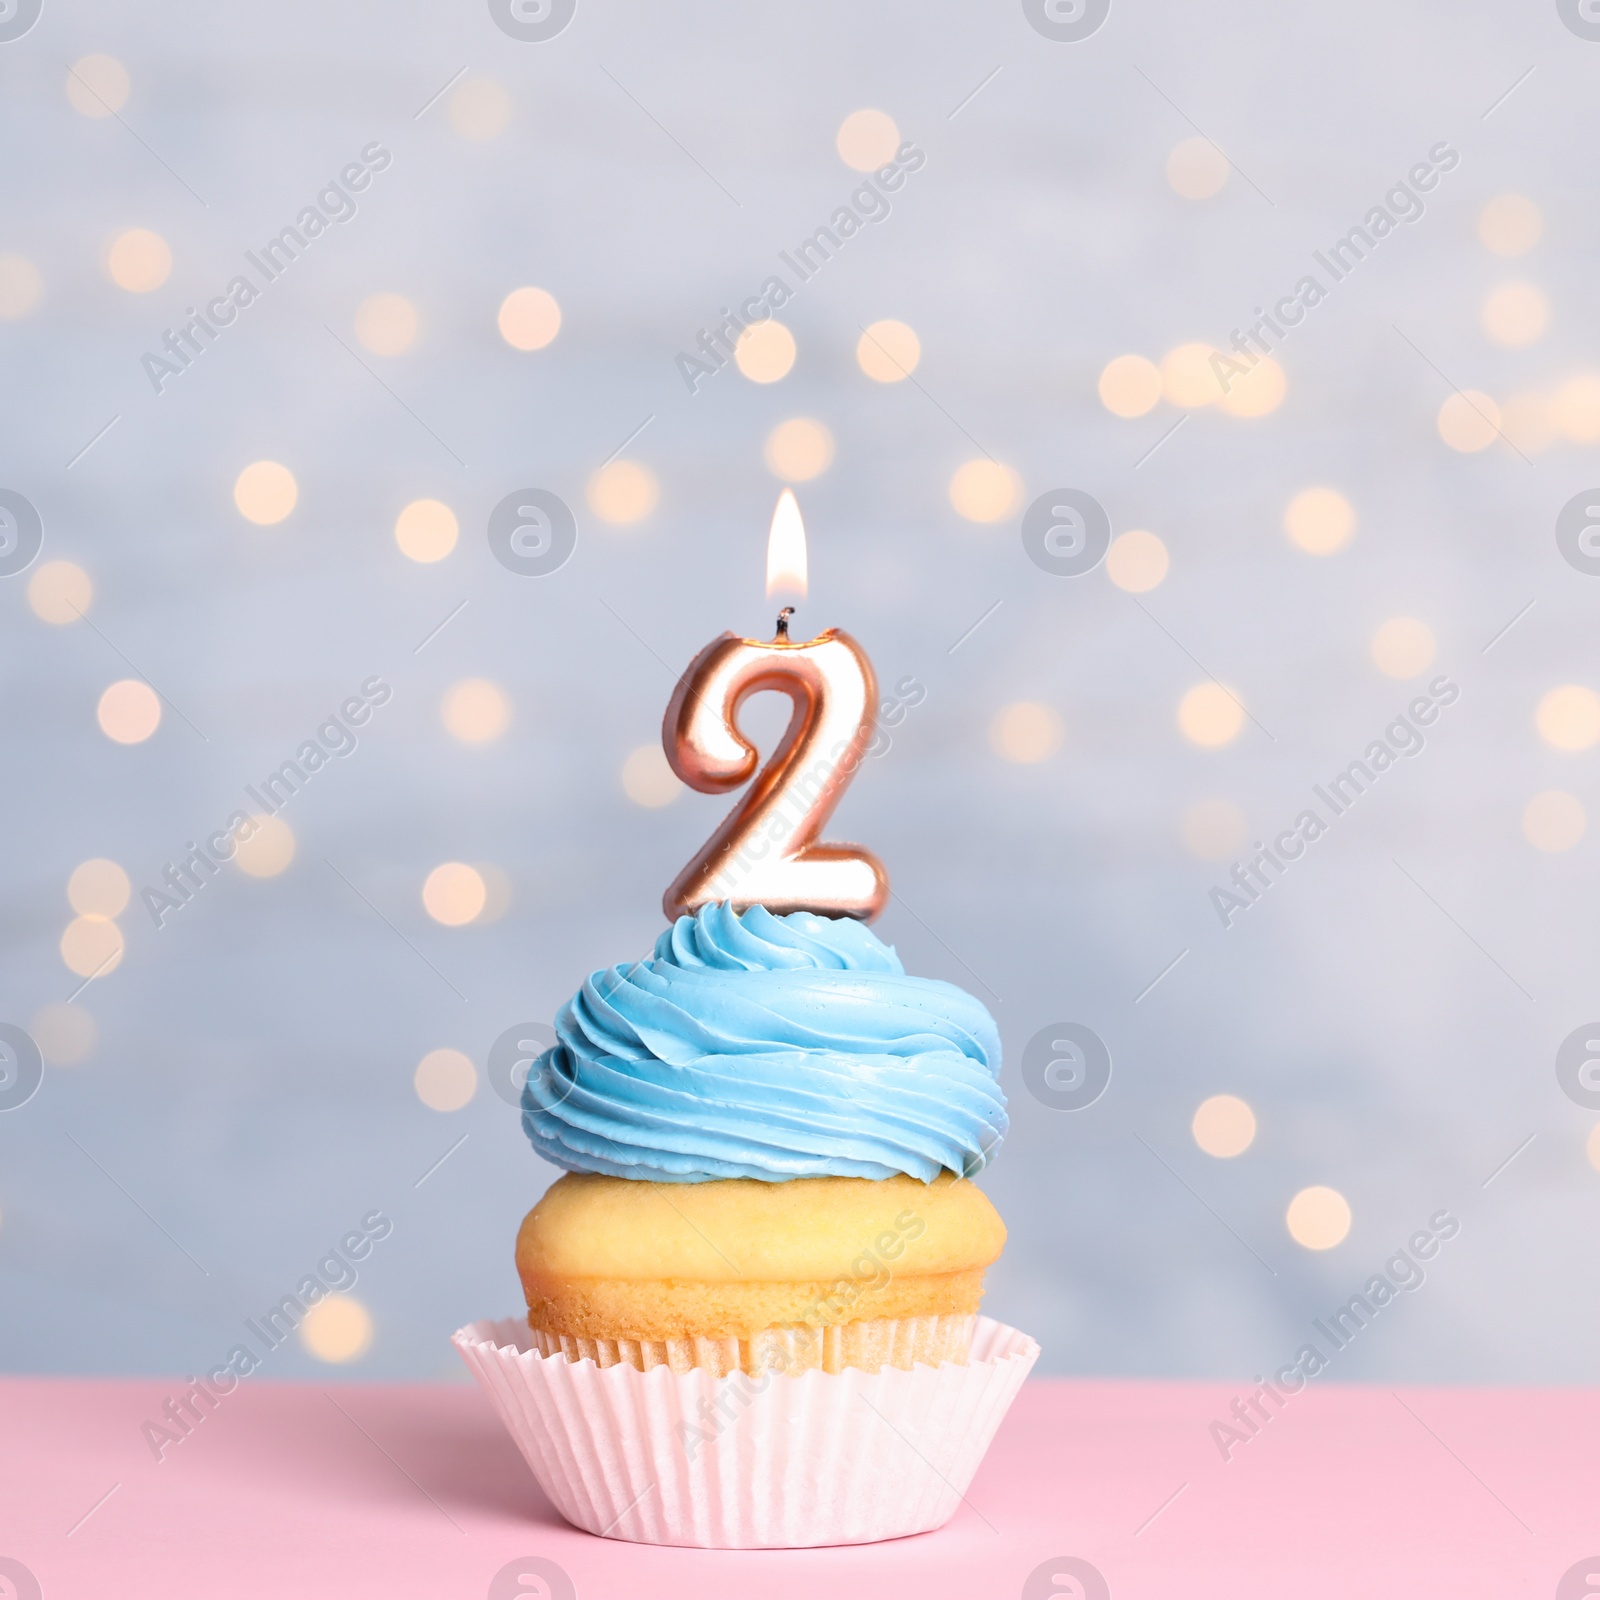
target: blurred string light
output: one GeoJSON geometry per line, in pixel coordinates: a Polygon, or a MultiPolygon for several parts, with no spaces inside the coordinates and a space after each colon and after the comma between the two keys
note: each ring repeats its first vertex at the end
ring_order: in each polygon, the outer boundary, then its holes
{"type": "Polygon", "coordinates": [[[73,910],[81,915],[115,918],[125,909],[131,896],[131,883],[124,869],[116,862],[107,858],[91,858],[80,863],[68,878],[67,897],[73,910]]]}
{"type": "Polygon", "coordinates": [[[69,104],[82,115],[94,119],[104,119],[112,116],[125,106],[130,92],[130,79],[126,67],[114,57],[104,54],[89,54],[74,62],[68,72],[64,87],[69,104]]]}
{"type": "Polygon", "coordinates": [[[1236,739],[1244,724],[1244,711],[1237,697],[1227,688],[1217,682],[1204,682],[1189,689],[1180,700],[1177,713],[1178,726],[1184,737],[1202,748],[1220,748],[1236,739]]]}
{"type": "Polygon", "coordinates": [[[172,254],[166,242],[159,234],[147,229],[133,228],[116,235],[108,244],[105,256],[105,269],[111,281],[118,287],[132,293],[150,293],[167,281],[172,267],[172,254]]]}
{"type": "Polygon", "coordinates": [[[419,316],[411,300],[397,293],[381,292],[367,297],[358,305],[354,320],[354,329],[357,340],[368,352],[386,357],[399,355],[410,349],[416,340],[419,330],[419,316]]]}
{"type": "Polygon", "coordinates": [[[106,736],[119,744],[130,745],[145,742],[156,732],[161,720],[161,702],[153,689],[141,680],[125,679],[113,683],[101,695],[96,712],[98,725],[106,736]]]}
{"type": "Polygon", "coordinates": [[[1561,385],[1551,399],[1550,414],[1555,427],[1570,441],[1586,444],[1600,442],[1600,378],[1592,374],[1580,374],[1561,385]]]}
{"type": "Polygon", "coordinates": [[[1432,664],[1436,653],[1436,641],[1430,628],[1420,620],[1409,617],[1395,617],[1384,622],[1376,631],[1371,642],[1371,655],[1374,663],[1383,674],[1396,679],[1407,679],[1419,676],[1432,664]]]}
{"type": "Polygon", "coordinates": [[[1474,453],[1484,450],[1500,436],[1500,410],[1492,397],[1481,391],[1463,390],[1450,395],[1442,404],[1437,417],[1437,432],[1447,446],[1462,453],[1474,453]]]}
{"type": "Polygon", "coordinates": [[[28,1030],[46,1061],[56,1066],[74,1066],[87,1059],[98,1043],[99,1031],[92,1015],[81,1006],[68,1002],[52,1002],[41,1008],[29,1021],[28,1030]]]}
{"type": "Polygon", "coordinates": [[[250,818],[255,827],[249,838],[238,839],[233,860],[249,877],[266,878],[282,875],[293,861],[296,849],[295,837],[289,826],[281,817],[258,815],[250,818]]]}
{"type": "Polygon", "coordinates": [[[1005,519],[1020,501],[1022,489],[1018,476],[1010,467],[987,458],[976,458],[961,465],[952,476],[948,492],[952,508],[965,519],[982,523],[992,523],[1005,519]]]}
{"type": "Polygon", "coordinates": [[[435,921],[447,927],[459,927],[473,922],[483,910],[487,900],[487,887],[481,874],[472,866],[459,862],[446,862],[436,867],[428,874],[422,889],[422,901],[427,914],[435,921]]]}
{"type": "Polygon", "coordinates": [[[1004,760],[1019,764],[1036,764],[1047,759],[1060,748],[1064,737],[1064,728],[1060,717],[1052,707],[1041,702],[1023,701],[1004,706],[995,716],[990,725],[990,744],[1004,760]]]}
{"type": "Polygon", "coordinates": [[[1164,542],[1155,534],[1144,530],[1129,530],[1114,538],[1105,556],[1105,568],[1110,581],[1128,593],[1145,593],[1159,586],[1167,574],[1171,562],[1164,542]]]}
{"type": "Polygon", "coordinates": [[[446,730],[463,743],[476,744],[491,742],[504,733],[510,722],[511,708],[508,696],[499,685],[483,678],[470,678],[457,683],[446,692],[441,703],[441,719],[446,730]]]}
{"type": "Polygon", "coordinates": [[[35,264],[27,257],[14,253],[0,253],[0,320],[13,320],[26,316],[36,307],[41,296],[43,282],[41,273],[35,264]]]}
{"type": "Polygon", "coordinates": [[[1206,798],[1189,805],[1180,819],[1180,832],[1186,848],[1199,859],[1211,861],[1224,860],[1235,855],[1247,838],[1248,822],[1242,810],[1232,802],[1221,798],[1206,798]]]}
{"type": "Polygon", "coordinates": [[[762,454],[768,468],[778,479],[788,482],[806,482],[826,471],[834,456],[834,437],[823,423],[812,418],[800,417],[788,420],[776,426],[767,437],[762,454]]]}
{"type": "Polygon", "coordinates": [[[1561,750],[1574,751],[1588,749],[1600,741],[1600,695],[1583,685],[1563,685],[1548,691],[1539,701],[1535,714],[1535,724],[1540,735],[1551,745],[1561,750]]]}
{"type": "Polygon", "coordinates": [[[511,98],[504,86],[491,78],[467,79],[455,89],[448,103],[448,120],[456,133],[466,139],[477,142],[489,141],[501,135],[510,124],[512,113],[511,98]]]}
{"type": "Polygon", "coordinates": [[[497,317],[497,325],[502,338],[514,349],[525,352],[541,350],[554,341],[561,327],[562,313],[554,296],[544,289],[534,286],[524,286],[511,291],[502,302],[497,317]]]}
{"type": "Polygon", "coordinates": [[[29,606],[39,619],[56,626],[65,626],[77,622],[89,610],[93,597],[92,583],[84,569],[68,560],[54,560],[40,564],[30,576],[27,593],[29,606]]]}
{"type": "Polygon", "coordinates": [[[1226,388],[1218,402],[1222,410],[1232,416],[1252,419],[1268,415],[1282,403],[1287,391],[1287,377],[1281,365],[1271,356],[1259,356],[1246,373],[1229,375],[1226,388]]]}
{"type": "Polygon", "coordinates": [[[891,162],[901,141],[897,125],[888,114],[880,110],[868,108],[855,111],[844,118],[836,135],[836,148],[842,161],[852,169],[861,172],[870,172],[891,162]]]}
{"type": "Polygon", "coordinates": [[[1098,380],[1098,394],[1105,407],[1115,415],[1125,418],[1134,418],[1147,414],[1163,396],[1163,380],[1161,370],[1143,355],[1127,354],[1113,358],[1103,369],[1098,380]]]}
{"type": "Polygon", "coordinates": [[[477,1089],[477,1071],[471,1059],[461,1051],[451,1048],[438,1048],[425,1053],[415,1070],[413,1084],[419,1100],[433,1111],[448,1112],[458,1110],[470,1102],[477,1089]]]}
{"type": "Polygon", "coordinates": [[[774,383],[785,377],[793,367],[798,351],[793,335],[785,325],[770,318],[744,327],[735,344],[734,358],[739,371],[749,380],[762,384],[774,383]]]}
{"type": "Polygon", "coordinates": [[[876,321],[864,330],[857,343],[856,354],[858,364],[865,375],[877,382],[886,384],[899,382],[915,371],[920,359],[920,342],[914,330],[905,323],[891,319],[876,321]]]}
{"type": "Polygon", "coordinates": [[[1526,253],[1538,243],[1543,231],[1543,219],[1539,208],[1530,198],[1517,194],[1504,194],[1489,201],[1478,214],[1477,229],[1479,240],[1494,254],[1504,257],[1515,257],[1526,253]]]}
{"type": "Polygon", "coordinates": [[[1537,341],[1547,329],[1549,318],[1549,302],[1543,292],[1531,283],[1515,281],[1500,285],[1487,296],[1481,310],[1481,322],[1486,335],[1495,343],[1507,348],[1523,348],[1537,341]]]}
{"type": "Polygon", "coordinates": [[[459,535],[459,525],[453,510],[441,501],[425,498],[408,503],[398,514],[394,530],[394,537],[401,552],[411,560],[420,564],[429,564],[441,560],[455,548],[459,535]]]}
{"type": "Polygon", "coordinates": [[[309,1307],[299,1325],[298,1332],[303,1348],[316,1359],[331,1364],[346,1364],[359,1359],[370,1348],[374,1333],[372,1316],[361,1302],[347,1293],[332,1293],[309,1307]]]}
{"type": "Polygon", "coordinates": [[[1308,1249],[1321,1251],[1335,1247],[1347,1237],[1352,1223],[1351,1208],[1343,1195],[1331,1187],[1316,1185],[1301,1189],[1291,1200],[1286,1213],[1286,1224],[1293,1241],[1308,1249]]]}
{"type": "Polygon", "coordinates": [[[261,526],[275,525],[288,517],[297,503],[298,487],[292,472],[281,463],[265,459],[251,463],[240,472],[234,486],[233,497],[237,509],[249,521],[261,526]]]}
{"type": "Polygon", "coordinates": [[[1174,347],[1163,356],[1159,370],[1165,397],[1173,404],[1186,409],[1196,409],[1220,401],[1223,392],[1212,366],[1212,358],[1218,354],[1213,347],[1205,343],[1191,342],[1174,347]]]}
{"type": "Polygon", "coordinates": [[[1576,796],[1562,790],[1548,790],[1534,795],[1527,804],[1521,818],[1522,833],[1527,842],[1535,848],[1546,853],[1559,853],[1570,849],[1581,840],[1586,830],[1587,820],[1585,808],[1576,796]]]}
{"type": "Polygon", "coordinates": [[[1354,535],[1356,524],[1355,512],[1349,501],[1337,491],[1325,486],[1316,486],[1302,491],[1293,497],[1286,508],[1283,521],[1284,530],[1289,540],[1306,553],[1320,556],[1332,554],[1345,547],[1354,535]]]}
{"type": "Polygon", "coordinates": [[[1253,1109],[1242,1099],[1230,1094],[1218,1094],[1208,1098],[1200,1104],[1193,1116],[1191,1130],[1197,1146],[1205,1153],[1220,1159],[1228,1159],[1243,1153],[1254,1141],[1257,1125],[1253,1109]]]}
{"type": "Polygon", "coordinates": [[[639,461],[620,459],[609,463],[592,474],[587,484],[587,500],[592,511],[604,521],[620,526],[639,522],[653,511],[659,499],[659,484],[653,472],[639,461]]]}
{"type": "Polygon", "coordinates": [[[1180,142],[1169,152],[1165,169],[1167,181],[1175,193],[1186,199],[1201,200],[1212,197],[1224,187],[1230,173],[1230,164],[1220,149],[1209,140],[1202,137],[1194,137],[1180,142]]]}
{"type": "Polygon", "coordinates": [[[1586,1155],[1592,1167],[1600,1172],[1600,1123],[1591,1130],[1586,1142],[1586,1155]]]}
{"type": "Polygon", "coordinates": [[[633,803],[648,809],[658,809],[671,803],[683,792],[684,786],[672,770],[660,745],[654,743],[637,747],[626,757],[621,770],[621,781],[624,792],[633,803]]]}
{"type": "Polygon", "coordinates": [[[106,917],[80,915],[73,919],[62,934],[59,944],[59,952],[67,968],[80,977],[106,976],[117,969],[124,951],[124,939],[116,922],[106,917]]]}

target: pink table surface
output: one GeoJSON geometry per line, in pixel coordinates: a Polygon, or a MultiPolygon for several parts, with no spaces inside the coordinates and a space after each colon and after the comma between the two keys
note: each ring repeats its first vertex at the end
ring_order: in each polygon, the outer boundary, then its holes
{"type": "MultiPolygon", "coordinates": [[[[537,1556],[564,1571],[578,1600],[787,1600],[1088,1597],[1103,1592],[1059,1557],[1090,1563],[1114,1600],[1203,1600],[1219,1596],[1287,1600],[1381,1596],[1564,1600],[1600,1594],[1600,1392],[1310,1387],[1223,1461],[1207,1429],[1240,1390],[1211,1384],[1043,1380],[1027,1384],[955,1519],[939,1532],[873,1546],[807,1551],[706,1553],[596,1539],[569,1527],[550,1508],[486,1402],[472,1386],[244,1383],[158,1463],[140,1433],[178,1386],[166,1381],[0,1380],[0,1558],[24,1564],[45,1600],[187,1596],[503,1600],[561,1595],[561,1585],[495,1577],[510,1562],[537,1556]]],[[[0,1559],[0,1598],[34,1600],[26,1577],[0,1559]]]]}

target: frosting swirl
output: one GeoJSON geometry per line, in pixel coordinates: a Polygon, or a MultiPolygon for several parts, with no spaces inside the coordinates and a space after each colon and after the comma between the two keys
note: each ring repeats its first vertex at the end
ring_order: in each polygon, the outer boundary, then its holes
{"type": "Polygon", "coordinates": [[[991,1160],[1008,1126],[999,1083],[1000,1045],[995,1023],[983,1004],[951,983],[907,976],[896,954],[859,921],[800,912],[777,916],[758,906],[739,914],[725,904],[711,904],[662,933],[649,960],[594,972],[556,1017],[557,1045],[535,1061],[522,1095],[523,1127],[539,1155],[564,1169],[679,1183],[741,1176],[772,1181],[823,1175],[884,1179],[900,1172],[927,1182],[944,1170],[970,1176],[991,1160]]]}

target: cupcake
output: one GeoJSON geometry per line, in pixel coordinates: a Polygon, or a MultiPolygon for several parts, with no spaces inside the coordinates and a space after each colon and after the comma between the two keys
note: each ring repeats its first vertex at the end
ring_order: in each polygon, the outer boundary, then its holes
{"type": "Polygon", "coordinates": [[[526,1324],[477,1324],[456,1342],[499,1403],[542,1484],[568,1519],[594,1531],[659,1542],[736,1545],[854,1542],[934,1527],[950,1515],[1038,1347],[978,1314],[985,1272],[1004,1246],[1005,1226],[972,1177],[992,1158],[1007,1129],[996,1026],[983,1005],[950,983],[907,976],[894,951],[856,920],[711,904],[663,932],[650,959],[594,973],[556,1018],[557,1044],[532,1066],[522,1100],[522,1124],[537,1153],[566,1171],[522,1222],[515,1254],[528,1308],[526,1324]]]}

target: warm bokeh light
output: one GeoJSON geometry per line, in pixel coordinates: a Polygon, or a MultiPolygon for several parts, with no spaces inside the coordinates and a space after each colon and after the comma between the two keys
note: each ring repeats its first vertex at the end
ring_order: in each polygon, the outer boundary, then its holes
{"type": "Polygon", "coordinates": [[[414,1090],[423,1104],[433,1110],[447,1112],[459,1109],[473,1099],[477,1086],[477,1071],[471,1059],[461,1051],[451,1048],[437,1048],[424,1055],[414,1073],[414,1090]]]}
{"type": "Polygon", "coordinates": [[[1004,706],[995,716],[990,725],[990,741],[993,748],[1004,760],[1020,764],[1034,764],[1044,761],[1060,747],[1064,734],[1061,718],[1051,706],[1038,702],[1022,701],[1004,706]]]}
{"type": "Polygon", "coordinates": [[[554,341],[561,327],[562,315],[558,302],[547,290],[533,286],[523,286],[512,291],[503,300],[498,312],[497,325],[503,339],[516,350],[530,352],[545,348],[554,341]]]}
{"type": "Polygon", "coordinates": [[[1336,490],[1325,486],[1314,486],[1295,495],[1285,510],[1283,522],[1284,531],[1292,543],[1307,553],[1321,556],[1335,553],[1349,543],[1355,532],[1356,520],[1354,509],[1348,500],[1336,490]]]}
{"type": "Polygon", "coordinates": [[[1600,1172],[1600,1123],[1596,1125],[1590,1132],[1586,1141],[1586,1154],[1591,1166],[1600,1172]]]}
{"type": "Polygon", "coordinates": [[[1583,685],[1565,685],[1550,690],[1540,699],[1535,716],[1536,727],[1543,738],[1557,748],[1573,752],[1589,748],[1600,741],[1600,695],[1583,685]]]}
{"type": "Polygon", "coordinates": [[[1227,744],[1237,737],[1243,726],[1245,713],[1237,697],[1218,682],[1204,682],[1189,689],[1180,700],[1177,713],[1178,726],[1187,740],[1206,748],[1216,748],[1227,744]]]}
{"type": "Polygon", "coordinates": [[[161,721],[161,705],[159,697],[149,685],[140,680],[124,679],[113,683],[104,691],[97,705],[97,721],[103,733],[118,744],[130,745],[144,742],[155,733],[161,721]]]}
{"type": "Polygon", "coordinates": [[[786,326],[771,319],[746,326],[736,341],[734,355],[739,371],[749,380],[763,384],[777,382],[788,374],[795,362],[797,349],[793,335],[786,326]]]}
{"type": "Polygon", "coordinates": [[[1245,418],[1253,418],[1267,415],[1280,405],[1286,393],[1287,383],[1285,374],[1278,362],[1269,356],[1262,356],[1244,374],[1227,374],[1227,387],[1217,403],[1230,415],[1245,418]]]}
{"type": "Polygon", "coordinates": [[[454,91],[448,103],[448,119],[455,132],[467,139],[480,142],[494,139],[504,132],[511,120],[512,106],[510,95],[502,84],[492,79],[479,78],[465,80],[454,91]]]}
{"type": "Polygon", "coordinates": [[[1218,1094],[1208,1098],[1199,1105],[1192,1119],[1192,1133],[1198,1147],[1207,1154],[1220,1159],[1232,1158],[1244,1152],[1253,1142],[1257,1127],[1255,1115],[1247,1102],[1230,1094],[1218,1094]]]}
{"type": "Polygon", "coordinates": [[[1128,530],[1115,538],[1109,547],[1105,560],[1106,572],[1113,584],[1127,592],[1142,593],[1152,590],[1164,580],[1170,564],[1168,551],[1163,541],[1155,534],[1144,530],[1128,530]]]}
{"type": "Polygon", "coordinates": [[[65,560],[53,560],[42,564],[35,569],[29,580],[27,596],[30,607],[38,618],[53,625],[62,626],[77,622],[88,610],[93,597],[93,587],[87,573],[75,563],[65,560]]]}
{"type": "Polygon", "coordinates": [[[768,469],[779,479],[794,482],[807,481],[820,475],[831,464],[834,453],[834,437],[822,423],[810,418],[800,417],[785,421],[773,429],[765,442],[763,454],[768,469]]]}
{"type": "Polygon", "coordinates": [[[1247,838],[1248,822],[1241,808],[1226,799],[1207,798],[1195,802],[1184,811],[1180,823],[1180,831],[1186,848],[1199,859],[1210,861],[1224,860],[1235,855],[1247,838]]]}
{"type": "Polygon", "coordinates": [[[451,735],[465,743],[478,744],[492,741],[504,733],[510,722],[511,706],[506,692],[494,682],[481,678],[470,678],[457,683],[446,692],[441,703],[441,718],[444,726],[451,735]]]}
{"type": "Polygon", "coordinates": [[[113,918],[121,914],[131,898],[131,883],[125,870],[115,861],[107,858],[91,858],[80,863],[69,876],[67,887],[67,898],[73,910],[79,914],[113,918]]]}
{"type": "Polygon", "coordinates": [[[74,62],[66,77],[65,90],[69,104],[82,115],[95,119],[108,118],[125,106],[130,90],[130,80],[126,67],[114,57],[103,54],[90,54],[74,62]]]}
{"type": "Polygon", "coordinates": [[[1217,352],[1210,345],[1203,343],[1186,343],[1167,352],[1160,364],[1160,374],[1166,399],[1187,410],[1219,402],[1224,398],[1219,379],[1211,364],[1217,352]]]}
{"type": "Polygon", "coordinates": [[[258,525],[272,525],[282,521],[291,513],[297,503],[298,491],[296,480],[288,468],[276,461],[263,459],[252,463],[241,471],[234,486],[233,496],[237,509],[248,520],[258,525]]]}
{"type": "Polygon", "coordinates": [[[621,781],[626,797],[641,807],[655,809],[668,805],[682,793],[684,786],[672,770],[660,745],[653,743],[640,746],[628,754],[621,771],[621,781]]]}
{"type": "Polygon", "coordinates": [[[844,163],[856,171],[869,172],[892,162],[901,140],[895,121],[886,113],[875,109],[862,109],[851,113],[843,119],[836,136],[836,148],[844,163]]]}
{"type": "Polygon", "coordinates": [[[14,320],[27,315],[38,303],[42,290],[42,277],[36,265],[27,257],[14,253],[0,253],[0,320],[14,320]]]}
{"type": "Polygon", "coordinates": [[[371,353],[382,356],[396,356],[408,350],[416,340],[419,328],[418,312],[412,302],[398,293],[380,292],[367,297],[357,307],[354,320],[354,329],[357,340],[371,353]]]}
{"type": "Polygon", "coordinates": [[[1430,628],[1420,620],[1404,616],[1388,619],[1376,631],[1371,642],[1371,656],[1374,663],[1383,674],[1396,679],[1416,678],[1432,664],[1436,653],[1436,640],[1430,628]]]}
{"type": "Polygon", "coordinates": [[[456,547],[459,535],[458,520],[449,505],[435,499],[425,498],[410,502],[399,512],[394,529],[395,540],[402,554],[421,565],[440,561],[456,547]]]}
{"type": "Polygon", "coordinates": [[[1516,194],[1505,194],[1492,199],[1482,209],[1476,222],[1479,240],[1492,252],[1503,257],[1513,257],[1527,253],[1539,240],[1543,231],[1543,219],[1539,207],[1527,197],[1516,194]]]}
{"type": "Polygon", "coordinates": [[[482,875],[472,866],[459,862],[446,862],[433,869],[428,875],[423,885],[422,898],[425,910],[432,919],[448,927],[463,926],[475,920],[484,909],[487,898],[487,889],[482,875]]]}
{"type": "Polygon", "coordinates": [[[858,364],[865,375],[875,381],[886,384],[900,381],[915,371],[920,359],[920,342],[915,332],[908,324],[892,319],[885,319],[873,323],[864,330],[857,343],[856,354],[858,364]]]}
{"type": "Polygon", "coordinates": [[[654,473],[642,463],[626,459],[611,461],[591,475],[587,487],[587,498],[591,509],[603,520],[613,524],[624,525],[643,520],[655,507],[659,498],[659,484],[654,473]]]}
{"type": "Polygon", "coordinates": [[[147,229],[134,228],[117,235],[108,246],[105,260],[106,272],[115,285],[131,293],[150,293],[167,281],[172,267],[172,256],[169,246],[161,236],[147,229]]]}
{"type": "Polygon", "coordinates": [[[370,1347],[374,1335],[371,1315],[360,1301],[345,1293],[332,1293],[309,1307],[297,1330],[303,1347],[316,1359],[331,1364],[345,1364],[359,1359],[370,1347]]]}
{"type": "Polygon", "coordinates": [[[1549,318],[1549,301],[1541,290],[1530,283],[1516,281],[1503,284],[1492,291],[1484,301],[1480,316],[1484,332],[1494,342],[1506,348],[1523,348],[1537,341],[1546,330],[1549,318]]]}
{"type": "Polygon", "coordinates": [[[1442,404],[1437,417],[1437,428],[1440,438],[1452,449],[1465,453],[1474,453],[1486,449],[1499,435],[1500,411],[1494,399],[1482,391],[1464,390],[1451,394],[1442,404]]]}
{"type": "Polygon", "coordinates": [[[1549,448],[1555,442],[1556,430],[1550,402],[1544,395],[1531,391],[1519,391],[1509,396],[1502,408],[1501,428],[1508,441],[1524,454],[1536,454],[1549,448]]]}
{"type": "Polygon", "coordinates": [[[1295,1242],[1310,1250],[1325,1250],[1335,1247],[1345,1239],[1351,1227],[1352,1215],[1348,1202],[1338,1191],[1327,1186],[1315,1185],[1300,1190],[1291,1201],[1285,1214],[1288,1231],[1295,1242]]]}
{"type": "Polygon", "coordinates": [[[1168,156],[1165,169],[1168,183],[1177,195],[1192,200],[1206,199],[1218,193],[1226,183],[1231,166],[1220,149],[1202,136],[1184,140],[1174,147],[1168,156]]]}
{"type": "Polygon", "coordinates": [[[982,523],[991,523],[1004,519],[1020,500],[1021,485],[1014,471],[1004,464],[985,458],[976,458],[961,465],[952,476],[948,492],[952,508],[965,519],[982,523]]]}
{"type": "Polygon", "coordinates": [[[120,963],[124,948],[123,937],[116,923],[104,917],[78,916],[71,921],[60,938],[59,950],[65,965],[78,977],[104,976],[115,970],[120,963]]]}
{"type": "Polygon", "coordinates": [[[233,859],[247,875],[260,879],[274,877],[284,872],[293,861],[296,847],[295,837],[290,827],[281,817],[258,815],[251,818],[255,826],[249,838],[240,838],[233,859]]]}
{"type": "Polygon", "coordinates": [[[1526,842],[1545,853],[1560,853],[1572,848],[1580,841],[1586,830],[1587,820],[1585,807],[1576,796],[1562,790],[1549,790],[1533,795],[1525,808],[1520,822],[1526,842]]]}
{"type": "Polygon", "coordinates": [[[82,1062],[92,1053],[98,1041],[98,1027],[90,1013],[80,1006],[66,1002],[52,1002],[43,1007],[30,1018],[28,1030],[46,1061],[56,1066],[71,1066],[82,1062]]]}
{"type": "Polygon", "coordinates": [[[1589,444],[1600,442],[1600,377],[1593,374],[1581,374],[1562,384],[1551,398],[1550,418],[1556,428],[1564,437],[1575,442],[1589,444]]]}
{"type": "Polygon", "coordinates": [[[1163,396],[1163,383],[1160,369],[1146,357],[1135,354],[1126,354],[1113,358],[1103,369],[1098,380],[1098,394],[1105,407],[1115,415],[1125,418],[1134,418],[1148,413],[1163,396]]]}

